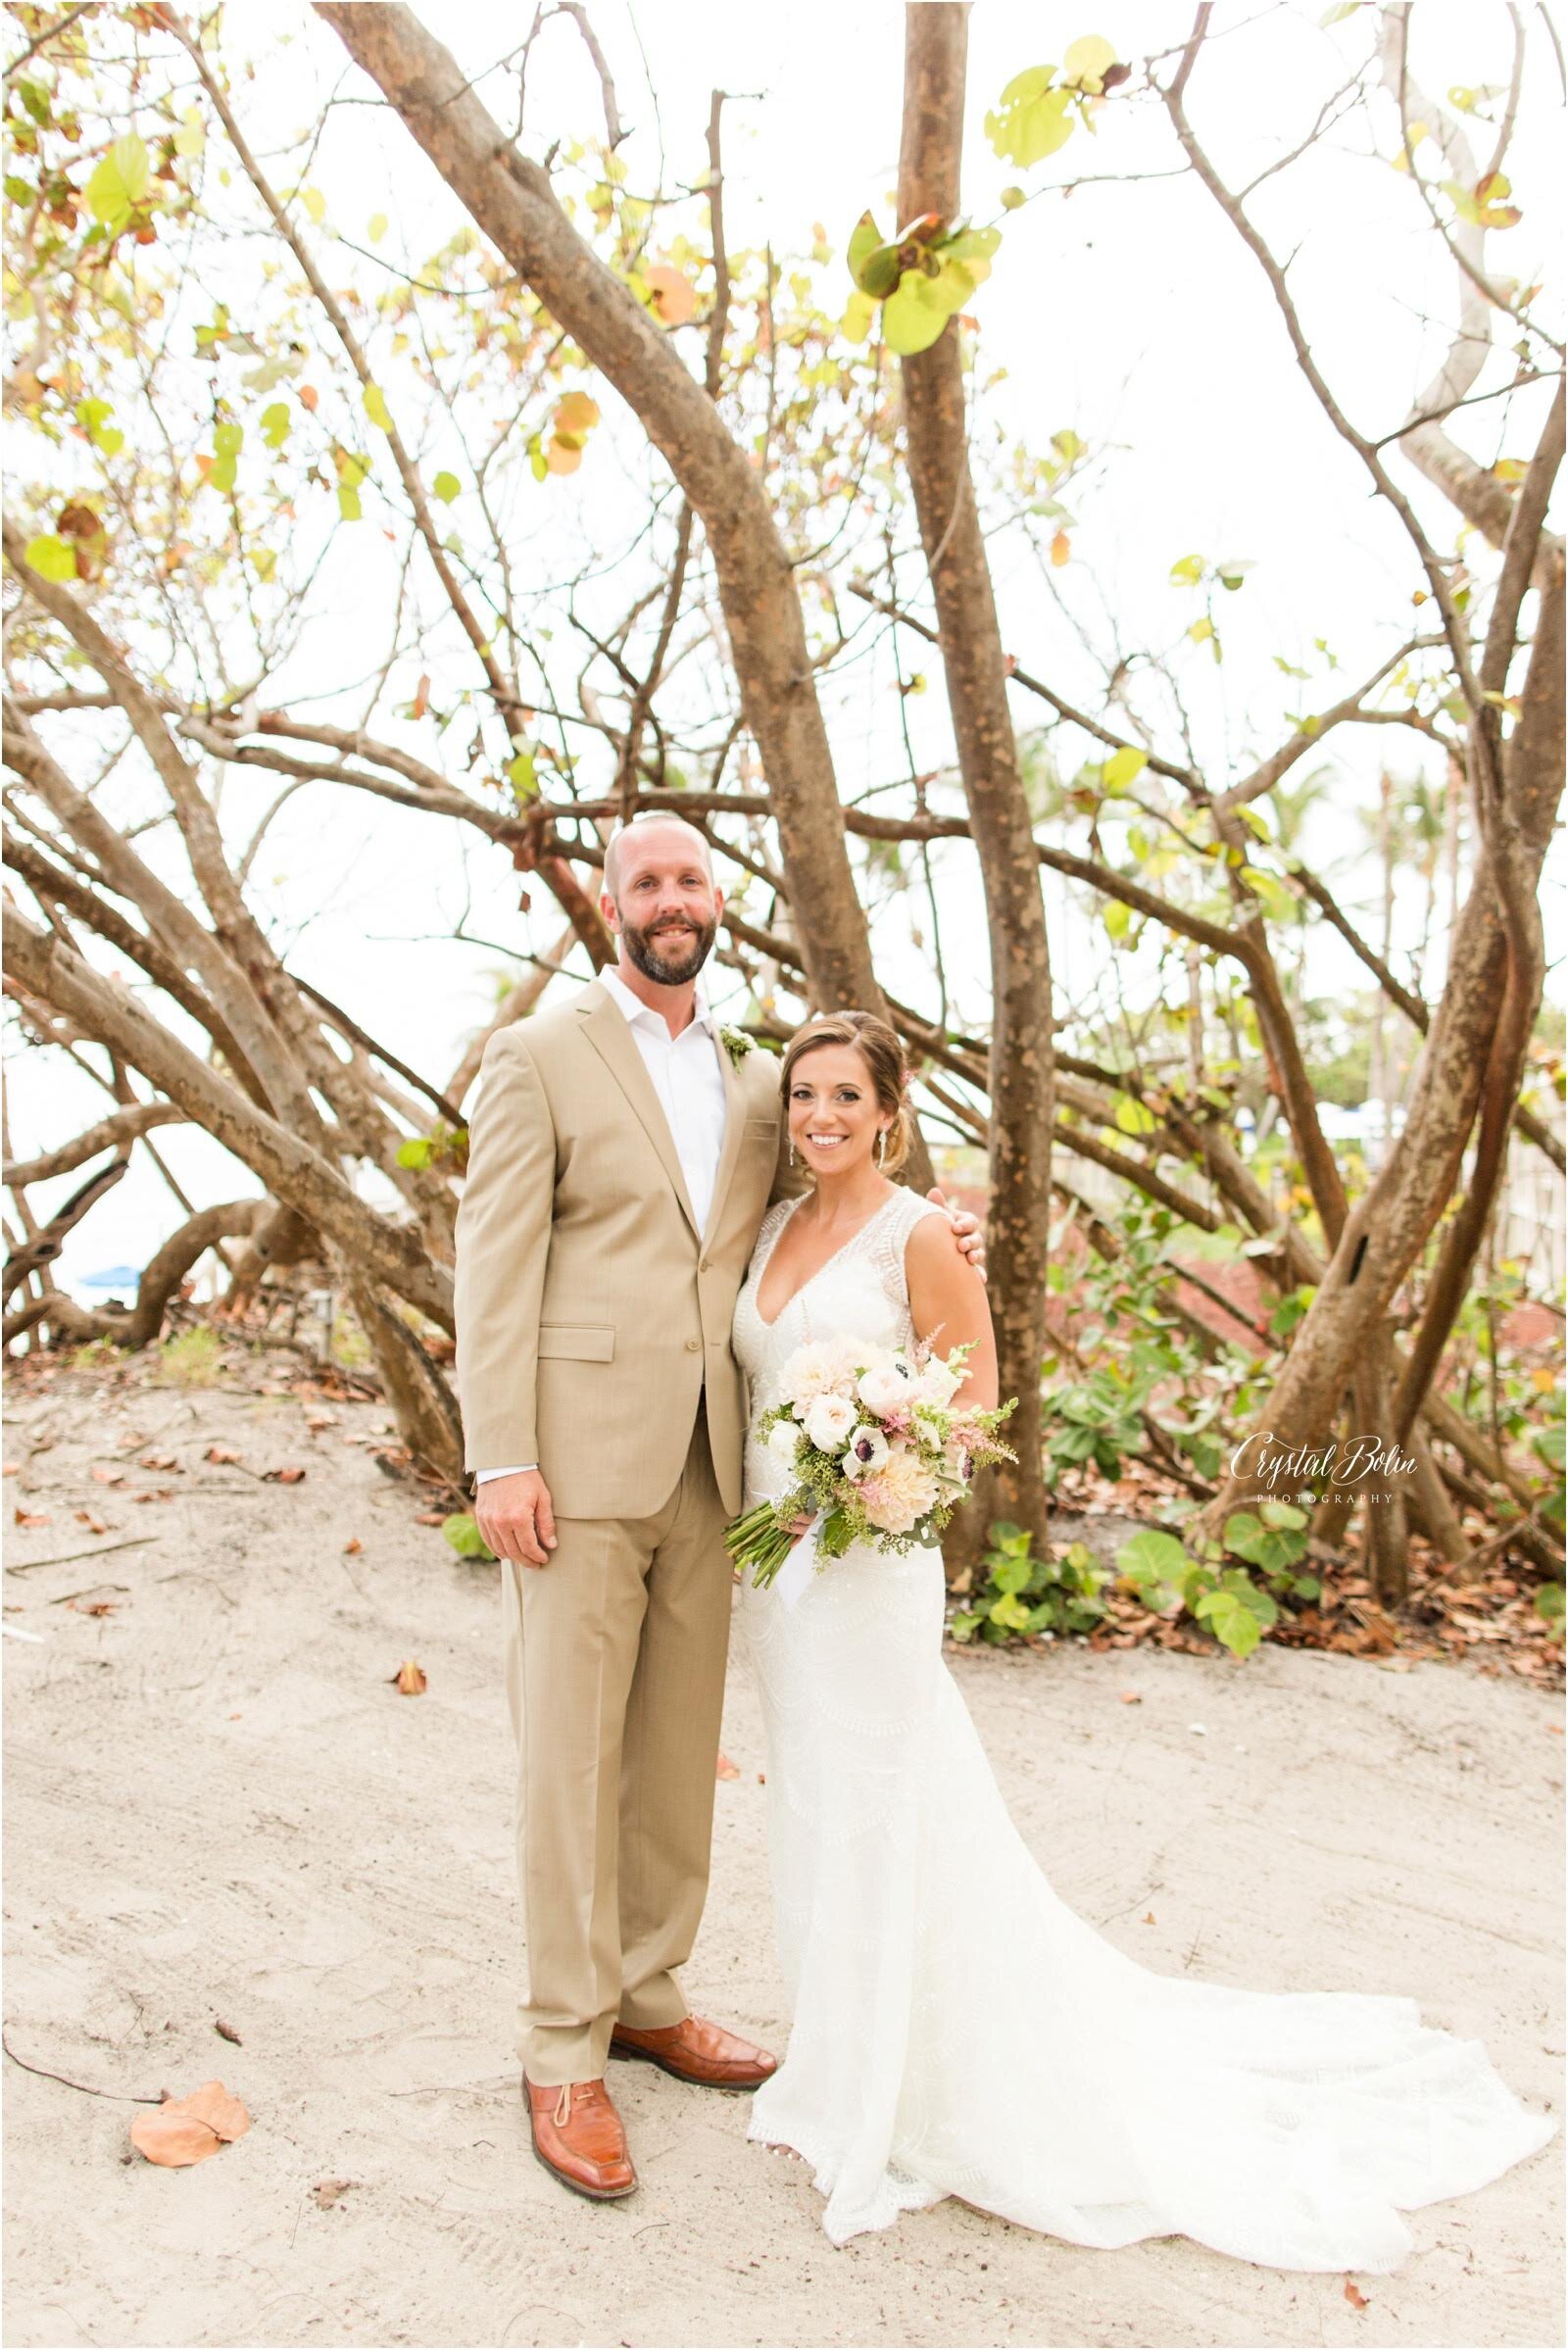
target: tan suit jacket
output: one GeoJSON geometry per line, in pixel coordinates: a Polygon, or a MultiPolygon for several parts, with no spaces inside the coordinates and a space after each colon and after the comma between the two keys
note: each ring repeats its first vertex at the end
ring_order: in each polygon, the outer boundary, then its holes
{"type": "Polygon", "coordinates": [[[716,1041],[727,1097],[725,1135],[706,1232],[698,1232],[667,1121],[624,1015],[603,988],[590,983],[573,1004],[497,1031],[482,1055],[482,1088],[470,1122],[468,1171],[456,1224],[457,1369],[469,1470],[537,1460],[559,1516],[642,1519],[661,1508],[681,1477],[703,1390],[716,1484],[727,1512],[739,1511],[747,1398],[730,1344],[732,1313],[763,1212],[775,1192],[794,1188],[781,1166],[780,1060],[757,1048],[735,1061],[716,1041]]]}

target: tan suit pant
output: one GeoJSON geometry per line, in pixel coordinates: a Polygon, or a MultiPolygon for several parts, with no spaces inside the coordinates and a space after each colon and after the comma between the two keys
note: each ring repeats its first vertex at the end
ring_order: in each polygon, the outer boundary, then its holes
{"type": "Polygon", "coordinates": [[[661,1510],[645,1520],[560,1519],[556,1550],[543,1570],[502,1561],[508,1700],[517,1744],[516,1836],[526,1952],[526,1986],[518,2008],[518,2052],[530,2080],[545,2086],[601,2078],[616,2018],[639,2030],[665,2028],[688,2014],[674,1972],[690,1954],[706,1897],[732,1589],[731,1567],[721,1540],[727,1516],[714,1482],[705,1412],[699,1408],[682,1476],[661,1510]]]}

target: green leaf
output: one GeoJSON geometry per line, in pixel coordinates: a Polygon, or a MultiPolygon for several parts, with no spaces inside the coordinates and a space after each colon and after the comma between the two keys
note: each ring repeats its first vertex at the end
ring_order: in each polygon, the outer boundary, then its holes
{"type": "Polygon", "coordinates": [[[850,343],[858,345],[866,340],[875,318],[877,305],[869,294],[858,289],[849,297],[840,324],[840,331],[850,343]]]}
{"type": "Polygon", "coordinates": [[[1274,1528],[1301,1529],[1308,1524],[1307,1514],[1298,1506],[1275,1498],[1270,1498],[1261,1502],[1258,1513],[1265,1524],[1274,1528]]]}
{"type": "Polygon", "coordinates": [[[33,538],[24,549],[25,563],[43,578],[57,583],[77,577],[76,554],[72,541],[56,534],[43,534],[33,538]]]}
{"type": "Polygon", "coordinates": [[[1068,141],[1073,126],[1070,90],[1051,86],[1054,68],[1047,66],[1027,70],[1012,79],[1003,91],[1000,109],[987,114],[984,127],[998,157],[1025,170],[1044,159],[1068,141]]]}
{"type": "Polygon", "coordinates": [[[378,243],[387,231],[388,223],[387,216],[383,213],[377,213],[371,217],[368,223],[367,233],[371,243],[378,243]]]}
{"type": "Polygon", "coordinates": [[[85,191],[89,212],[113,233],[126,223],[137,201],[147,192],[150,175],[150,160],[146,144],[133,133],[116,139],[89,177],[85,191]]]}
{"type": "Polygon", "coordinates": [[[846,256],[849,271],[858,289],[865,290],[862,272],[869,256],[885,243],[871,212],[867,209],[859,217],[849,238],[846,256]]]}
{"type": "Polygon", "coordinates": [[[358,488],[345,481],[339,484],[337,494],[340,515],[344,521],[356,521],[362,518],[362,504],[358,488]]]}
{"type": "Polygon", "coordinates": [[[1104,765],[1102,778],[1103,786],[1109,793],[1127,790],[1148,765],[1149,756],[1148,752],[1133,746],[1124,746],[1113,754],[1104,765]]]}
{"type": "Polygon", "coordinates": [[[1562,1625],[1565,1612],[1565,1587],[1561,1584],[1545,1584],[1537,1591],[1534,1602],[1535,1611],[1549,1624],[1562,1625]]]}
{"type": "Polygon", "coordinates": [[[273,402],[261,413],[260,427],[264,441],[268,447],[275,451],[284,445],[291,429],[292,417],[290,410],[284,402],[273,402]]]}
{"type": "Polygon", "coordinates": [[[883,323],[884,339],[891,350],[901,356],[914,355],[930,347],[941,335],[948,322],[949,311],[930,296],[934,282],[915,269],[905,273],[884,307],[883,323]]]}
{"type": "Polygon", "coordinates": [[[1147,1529],[1120,1546],[1116,1553],[1115,1562],[1118,1573],[1139,1584],[1168,1583],[1188,1568],[1189,1562],[1182,1544],[1177,1539],[1161,1531],[1147,1529]]]}
{"type": "Polygon", "coordinates": [[[1070,43],[1064,55],[1062,69],[1064,77],[1092,94],[1100,94],[1103,86],[1103,74],[1117,62],[1115,49],[1102,35],[1091,34],[1078,37],[1070,43]]]}
{"type": "Polygon", "coordinates": [[[442,502],[449,504],[459,496],[462,486],[458,477],[449,470],[442,470],[436,474],[431,486],[433,495],[442,502]]]}
{"type": "Polygon", "coordinates": [[[1128,1094],[1121,1094],[1116,1097],[1114,1120],[1117,1130],[1126,1135],[1135,1136],[1154,1131],[1158,1120],[1143,1102],[1128,1094]]]}
{"type": "Polygon", "coordinates": [[[299,198],[314,224],[320,225],[325,219],[326,207],[325,199],[320,190],[313,186],[306,186],[299,191],[299,198]]]}
{"type": "Polygon", "coordinates": [[[187,158],[201,155],[206,149],[206,131],[199,109],[193,106],[184,110],[181,120],[181,128],[174,134],[173,146],[176,154],[187,158]]]}
{"type": "Polygon", "coordinates": [[[1030,1612],[1014,1592],[1008,1591],[992,1604],[988,1612],[990,1621],[1005,1630],[1022,1633],[1030,1629],[1030,1612]]]}
{"type": "Polygon", "coordinates": [[[508,762],[505,772],[512,784],[515,799],[520,806],[535,797],[539,788],[537,780],[535,755],[530,749],[519,753],[508,762]]]}
{"type": "Polygon", "coordinates": [[[363,405],[369,421],[384,432],[390,433],[393,428],[383,392],[377,383],[372,381],[366,386],[363,397],[363,405]]]}
{"type": "Polygon", "coordinates": [[[458,1555],[492,1560],[495,1555],[488,1546],[472,1512],[452,1512],[443,1520],[441,1532],[458,1555]]]}
{"type": "Polygon", "coordinates": [[[1106,932],[1113,941],[1120,942],[1128,936],[1132,922],[1132,909],[1121,900],[1111,900],[1103,906],[1102,919],[1106,932]]]}
{"type": "Polygon", "coordinates": [[[1184,585],[1198,585],[1201,580],[1205,569],[1204,560],[1200,555],[1193,554],[1180,559],[1172,564],[1169,575],[1171,584],[1184,585]]]}

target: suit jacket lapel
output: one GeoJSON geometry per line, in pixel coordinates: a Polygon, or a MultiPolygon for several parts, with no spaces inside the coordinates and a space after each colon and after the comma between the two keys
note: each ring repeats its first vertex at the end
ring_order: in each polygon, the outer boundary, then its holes
{"type": "Polygon", "coordinates": [[[746,1121],[747,1107],[741,1073],[721,1039],[714,1038],[714,1048],[719,1056],[725,1091],[726,1114],[724,1135],[704,1240],[710,1242],[717,1233],[742,1141],[746,1121]]]}
{"type": "MultiPolygon", "coordinates": [[[[577,1002],[587,1035],[615,1079],[654,1147],[694,1236],[698,1228],[667,1119],[624,1015],[605,991],[590,983],[577,1002]]],[[[730,1138],[726,1127],[726,1150],[730,1138]]]]}

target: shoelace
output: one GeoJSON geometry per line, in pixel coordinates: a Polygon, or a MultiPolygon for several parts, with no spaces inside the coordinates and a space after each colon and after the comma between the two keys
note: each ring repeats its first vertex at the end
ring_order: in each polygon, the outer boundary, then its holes
{"type": "Polygon", "coordinates": [[[568,2122],[570,2117],[572,2093],[572,2084],[564,2084],[555,2112],[554,2119],[555,2125],[559,2128],[564,2127],[568,2122]]]}

